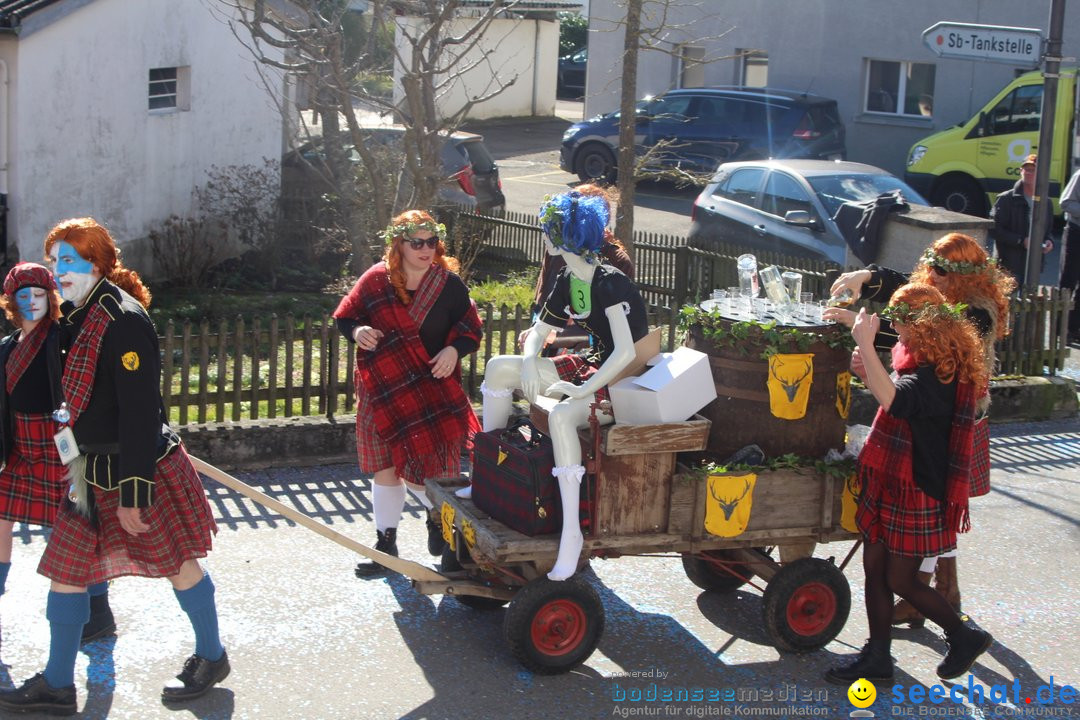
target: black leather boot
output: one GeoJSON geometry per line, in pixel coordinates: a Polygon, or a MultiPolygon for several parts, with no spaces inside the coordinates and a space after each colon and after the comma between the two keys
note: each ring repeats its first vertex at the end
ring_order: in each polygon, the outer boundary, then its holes
{"type": "Polygon", "coordinates": [[[937,675],[943,679],[952,679],[967,673],[978,657],[989,648],[993,641],[991,634],[981,629],[968,619],[968,622],[959,626],[956,630],[946,633],[945,638],[950,650],[937,668],[937,675]]]}
{"type": "MultiPolygon", "coordinates": [[[[398,549],[396,543],[396,528],[388,528],[384,531],[377,531],[377,542],[374,549],[398,557],[398,549]]],[[[378,577],[389,571],[382,565],[373,561],[358,563],[355,569],[356,576],[364,579],[378,577]]]]}
{"type": "Polygon", "coordinates": [[[109,603],[107,590],[105,594],[90,597],[90,618],[83,628],[80,643],[90,642],[113,634],[117,631],[115,621],[109,603]]]}
{"type": "Polygon", "coordinates": [[[447,544],[444,538],[443,539],[441,518],[434,509],[428,512],[428,516],[426,520],[427,536],[427,545],[429,554],[440,558],[447,544]]]}
{"type": "Polygon", "coordinates": [[[0,710],[12,713],[21,713],[38,712],[53,715],[74,715],[77,709],[75,685],[55,689],[47,683],[43,673],[38,673],[23,683],[20,687],[9,690],[0,691],[0,710]]]}
{"type": "Polygon", "coordinates": [[[868,640],[858,655],[852,659],[827,671],[824,677],[828,682],[841,685],[848,685],[861,678],[871,682],[892,680],[894,673],[893,662],[887,645],[883,646],[876,646],[868,640]]]}
{"type": "Polygon", "coordinates": [[[181,672],[176,676],[177,682],[171,682],[163,688],[161,696],[164,702],[179,702],[193,700],[204,695],[215,685],[221,682],[230,674],[231,668],[225,651],[217,661],[211,661],[198,655],[193,654],[186,660],[181,672]]]}

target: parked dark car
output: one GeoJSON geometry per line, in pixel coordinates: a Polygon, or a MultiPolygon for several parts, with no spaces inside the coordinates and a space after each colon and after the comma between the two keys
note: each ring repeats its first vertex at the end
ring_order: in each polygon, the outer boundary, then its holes
{"type": "Polygon", "coordinates": [[[731,243],[752,250],[772,250],[788,254],[845,264],[846,243],[833,218],[843,203],[871,201],[880,194],[899,190],[909,204],[926,205],[930,204],[903,181],[880,168],[860,163],[794,159],[726,163],[720,166],[709,185],[700,193],[693,206],[688,244],[701,249],[711,249],[715,242],[731,243]]]}
{"type": "Polygon", "coordinates": [[[588,56],[586,47],[559,58],[558,64],[557,87],[557,94],[561,96],[579,96],[584,94],[586,69],[588,56]]]}
{"type": "MultiPolygon", "coordinates": [[[[442,204],[472,207],[486,213],[500,214],[505,208],[505,197],[502,191],[497,164],[485,144],[482,135],[461,131],[446,135],[441,151],[442,170],[444,179],[439,189],[439,200],[442,204]]],[[[286,156],[283,162],[283,168],[298,167],[303,165],[297,154],[309,163],[325,162],[321,138],[306,144],[286,156]]],[[[369,136],[369,142],[384,145],[392,150],[400,148],[404,129],[395,126],[365,129],[369,136]]],[[[345,137],[347,151],[352,162],[359,164],[360,156],[345,137]]]]}
{"type": "MultiPolygon", "coordinates": [[[[840,118],[835,100],[795,92],[762,88],[697,88],[674,90],[655,98],[646,98],[637,105],[636,152],[641,156],[651,150],[645,168],[659,172],[676,169],[707,178],[721,162],[771,158],[800,158],[843,159],[846,153],[844,126],[840,118]]],[[[615,179],[620,113],[614,112],[574,124],[564,133],[559,163],[564,171],[576,173],[582,181],[615,179]]]]}

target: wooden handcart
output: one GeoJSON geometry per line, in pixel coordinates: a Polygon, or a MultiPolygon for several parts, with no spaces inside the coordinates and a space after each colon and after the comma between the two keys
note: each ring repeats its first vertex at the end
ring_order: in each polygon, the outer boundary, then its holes
{"type": "MultiPolygon", "coordinates": [[[[729,592],[758,579],[763,585],[765,629],[778,649],[796,652],[818,649],[833,639],[845,624],[850,608],[850,589],[842,571],[855,551],[854,547],[838,567],[833,559],[812,558],[815,543],[855,539],[856,535],[840,527],[844,481],[812,469],[766,472],[756,478],[747,526],[734,537],[719,537],[706,532],[707,494],[715,491],[715,481],[676,465],[676,453],[705,449],[711,422],[699,416],[687,422],[656,425],[612,425],[581,432],[595,495],[581,560],[636,555],[668,555],[680,557],[689,580],[705,590],[729,592]]],[[[443,558],[442,580],[414,580],[414,586],[423,594],[448,594],[475,608],[507,607],[503,631],[514,656],[534,673],[553,674],[568,671],[589,657],[597,645],[604,626],[604,608],[594,588],[578,576],[556,583],[545,578],[557,555],[559,535],[529,537],[513,531],[453,492],[465,483],[459,478],[428,479],[426,492],[441,511],[448,549],[443,558]]],[[[750,497],[721,499],[726,506],[750,501],[750,497]]],[[[533,421],[546,430],[545,418],[534,410],[533,421]]]]}

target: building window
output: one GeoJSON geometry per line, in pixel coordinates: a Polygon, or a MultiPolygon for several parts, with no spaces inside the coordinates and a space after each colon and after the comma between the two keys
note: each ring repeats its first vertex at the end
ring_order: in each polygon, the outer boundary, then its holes
{"type": "Polygon", "coordinates": [[[681,45],[679,49],[679,88],[696,88],[704,86],[704,69],[705,49],[700,46],[681,45]]]}
{"type": "Polygon", "coordinates": [[[764,50],[750,49],[738,49],[736,52],[739,60],[737,84],[747,87],[766,87],[768,83],[768,54],[764,50]]]}
{"type": "Polygon", "coordinates": [[[151,68],[149,72],[148,95],[148,110],[153,111],[167,111],[190,110],[190,67],[166,67],[164,68],[151,68]]]}
{"type": "Polygon", "coordinates": [[[869,112],[906,116],[932,116],[935,69],[934,64],[894,61],[868,60],[865,111],[869,112]]]}

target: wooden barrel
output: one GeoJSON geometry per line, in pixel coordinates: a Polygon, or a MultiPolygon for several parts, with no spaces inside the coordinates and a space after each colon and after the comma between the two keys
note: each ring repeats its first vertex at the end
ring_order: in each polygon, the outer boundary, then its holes
{"type": "MultiPolygon", "coordinates": [[[[849,370],[850,353],[847,349],[830,347],[823,339],[813,342],[806,348],[781,347],[781,353],[813,353],[810,391],[804,415],[798,419],[785,419],[775,416],[771,410],[768,382],[770,378],[769,361],[760,356],[765,347],[761,332],[754,331],[737,343],[719,345],[704,337],[700,325],[690,325],[686,346],[708,354],[718,398],[699,413],[712,421],[707,452],[720,461],[746,445],[756,444],[771,458],[790,453],[817,459],[823,458],[830,449],[843,449],[847,421],[838,408],[838,393],[842,408],[850,395],[850,386],[838,388],[837,376],[849,370]]],[[[850,331],[846,327],[834,325],[799,328],[825,337],[850,331]]]]}

